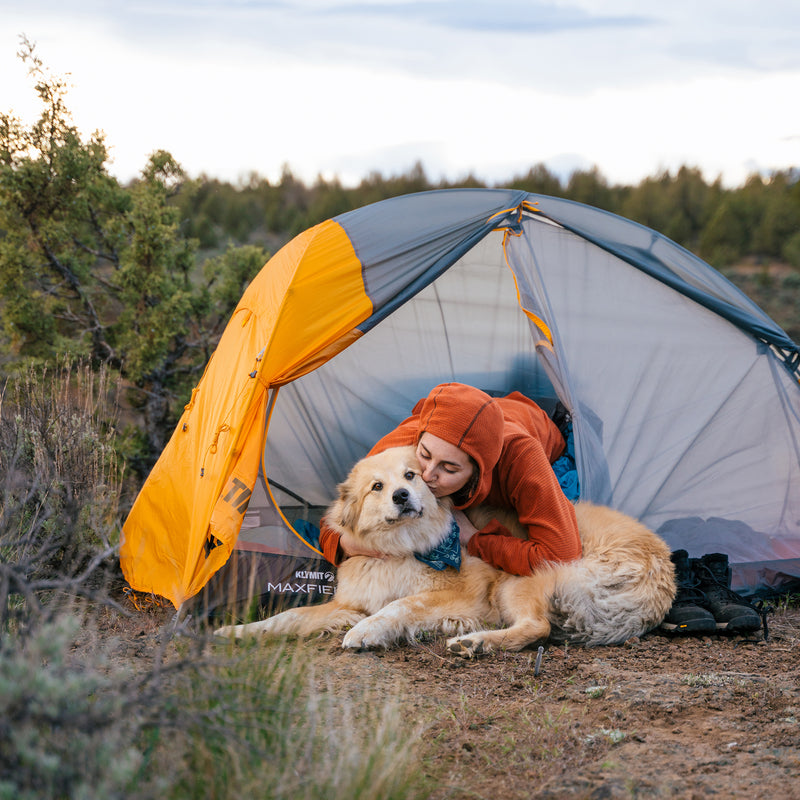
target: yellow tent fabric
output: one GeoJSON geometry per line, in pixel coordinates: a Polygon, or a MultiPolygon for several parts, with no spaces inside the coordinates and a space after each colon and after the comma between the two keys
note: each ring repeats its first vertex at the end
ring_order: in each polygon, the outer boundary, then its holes
{"type": "Polygon", "coordinates": [[[372,314],[372,304],[365,291],[361,264],[346,233],[339,224],[329,219],[295,238],[270,259],[245,292],[228,325],[171,438],[144,485],[123,528],[120,562],[125,577],[133,590],[157,594],[170,600],[176,608],[199,592],[211,576],[227,561],[234,546],[249,498],[256,481],[263,443],[268,390],[301,376],[340,351],[358,335],[354,328],[372,314]]]}

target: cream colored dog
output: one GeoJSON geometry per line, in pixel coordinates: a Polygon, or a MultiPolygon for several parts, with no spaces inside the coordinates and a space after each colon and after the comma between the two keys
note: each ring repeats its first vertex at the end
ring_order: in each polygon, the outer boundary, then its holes
{"type": "MultiPolygon", "coordinates": [[[[348,628],[342,646],[351,649],[386,647],[424,631],[449,634],[449,651],[467,657],[497,648],[516,650],[551,636],[592,645],[619,643],[659,625],[675,596],[674,570],[666,543],[634,519],[608,508],[582,503],[575,505],[584,553],[575,562],[545,565],[529,577],[510,576],[463,552],[460,570],[447,566],[440,572],[416,559],[414,553],[427,553],[451,534],[452,515],[448,504],[438,502],[423,482],[413,447],[394,448],[361,460],[338,488],[339,496],[325,515],[328,524],[359,539],[364,547],[384,554],[382,558],[358,556],[346,559],[339,568],[336,594],[329,603],[288,610],[262,621],[218,629],[216,635],[308,635],[348,628]]],[[[477,508],[470,516],[479,528],[487,516],[499,513],[477,508]]],[[[512,531],[517,527],[514,519],[500,519],[512,531]]]]}

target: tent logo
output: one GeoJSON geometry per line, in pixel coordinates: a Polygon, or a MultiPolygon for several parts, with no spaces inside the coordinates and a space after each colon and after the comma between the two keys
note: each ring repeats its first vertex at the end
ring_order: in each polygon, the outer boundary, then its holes
{"type": "Polygon", "coordinates": [[[332,582],[334,578],[334,574],[330,571],[324,572],[320,572],[300,570],[295,572],[295,577],[300,579],[323,580],[327,582],[332,582]]]}
{"type": "Polygon", "coordinates": [[[238,514],[244,514],[246,510],[252,494],[252,490],[241,480],[233,477],[229,485],[230,487],[222,499],[234,507],[238,514]]]}
{"type": "Polygon", "coordinates": [[[333,595],[334,591],[334,587],[324,584],[304,583],[293,583],[289,582],[283,583],[277,583],[267,582],[267,592],[273,592],[285,594],[302,594],[313,595],[315,592],[323,595],[333,595]]]}

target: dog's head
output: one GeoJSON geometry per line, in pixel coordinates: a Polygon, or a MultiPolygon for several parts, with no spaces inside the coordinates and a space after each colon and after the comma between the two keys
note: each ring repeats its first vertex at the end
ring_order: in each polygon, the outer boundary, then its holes
{"type": "Polygon", "coordinates": [[[407,555],[414,552],[426,552],[441,541],[450,524],[450,504],[438,502],[422,479],[420,467],[413,447],[396,447],[363,459],[356,463],[345,481],[338,486],[339,496],[325,516],[328,523],[349,531],[371,549],[391,555],[407,555]]]}

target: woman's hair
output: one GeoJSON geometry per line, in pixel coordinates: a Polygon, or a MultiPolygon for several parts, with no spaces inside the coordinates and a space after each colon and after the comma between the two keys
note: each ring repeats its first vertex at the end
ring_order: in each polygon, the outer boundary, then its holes
{"type": "Polygon", "coordinates": [[[469,460],[472,467],[472,474],[463,487],[450,496],[455,506],[461,506],[467,503],[472,495],[475,491],[478,485],[480,471],[477,462],[469,455],[469,460]]]}

